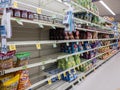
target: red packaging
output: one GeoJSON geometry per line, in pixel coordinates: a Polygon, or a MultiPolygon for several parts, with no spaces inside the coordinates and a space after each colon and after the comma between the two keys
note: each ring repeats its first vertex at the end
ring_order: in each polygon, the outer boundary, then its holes
{"type": "Polygon", "coordinates": [[[35,19],[34,18],[34,13],[30,12],[27,12],[27,18],[31,20],[35,19]]]}
{"type": "Polygon", "coordinates": [[[15,17],[19,17],[20,19],[21,15],[21,10],[17,9],[13,9],[13,16],[15,17]]]}
{"type": "Polygon", "coordinates": [[[27,19],[28,15],[26,10],[21,10],[21,18],[27,19]]]}

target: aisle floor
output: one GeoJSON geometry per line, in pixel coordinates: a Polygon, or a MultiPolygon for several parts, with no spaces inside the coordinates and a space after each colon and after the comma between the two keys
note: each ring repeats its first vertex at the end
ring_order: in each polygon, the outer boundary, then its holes
{"type": "Polygon", "coordinates": [[[94,72],[89,75],[82,83],[75,86],[72,90],[120,90],[120,53],[119,53],[113,57],[107,62],[104,64],[94,72]]]}

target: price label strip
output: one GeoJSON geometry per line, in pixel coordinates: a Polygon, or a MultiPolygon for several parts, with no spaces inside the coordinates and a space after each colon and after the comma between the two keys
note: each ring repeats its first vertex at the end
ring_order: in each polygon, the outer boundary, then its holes
{"type": "Polygon", "coordinates": [[[36,43],[36,48],[39,49],[41,49],[41,46],[39,42],[37,45],[36,43]]]}
{"type": "Polygon", "coordinates": [[[11,51],[16,50],[16,45],[9,45],[9,50],[11,51]]]}

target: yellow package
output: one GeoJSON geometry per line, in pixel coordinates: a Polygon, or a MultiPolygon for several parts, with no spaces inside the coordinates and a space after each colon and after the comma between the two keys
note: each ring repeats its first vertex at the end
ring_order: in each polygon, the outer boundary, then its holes
{"type": "Polygon", "coordinates": [[[3,87],[2,90],[17,90],[17,88],[19,80],[20,75],[18,73],[16,76],[3,83],[3,87]]]}

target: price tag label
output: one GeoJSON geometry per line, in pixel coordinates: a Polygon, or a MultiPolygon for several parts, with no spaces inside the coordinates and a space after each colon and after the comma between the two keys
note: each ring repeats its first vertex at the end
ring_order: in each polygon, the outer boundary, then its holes
{"type": "Polygon", "coordinates": [[[77,67],[78,70],[81,68],[77,67]]]}
{"type": "Polygon", "coordinates": [[[37,45],[36,43],[36,48],[39,49],[41,49],[41,46],[39,42],[37,45]]]}
{"type": "Polygon", "coordinates": [[[13,7],[16,8],[18,8],[18,4],[17,1],[14,1],[13,3],[13,7]]]}
{"type": "Polygon", "coordinates": [[[69,43],[67,41],[66,45],[69,46],[69,43]]]}
{"type": "Polygon", "coordinates": [[[56,29],[56,27],[54,26],[50,26],[54,29],[56,29]]]}
{"type": "Polygon", "coordinates": [[[42,64],[45,65],[45,61],[43,61],[42,64]]]}
{"type": "Polygon", "coordinates": [[[48,80],[48,84],[51,85],[52,83],[52,81],[50,80],[48,80]]]}
{"type": "Polygon", "coordinates": [[[59,80],[61,79],[61,75],[59,74],[57,75],[59,80]]]}
{"type": "Polygon", "coordinates": [[[44,28],[45,27],[41,24],[38,24],[40,28],[44,28]]]}
{"type": "Polygon", "coordinates": [[[74,74],[76,74],[76,69],[74,67],[74,74]]]}
{"type": "Polygon", "coordinates": [[[75,43],[78,45],[79,45],[79,42],[75,43]]]}
{"type": "Polygon", "coordinates": [[[69,70],[68,73],[71,74],[71,70],[69,70]]]}
{"type": "Polygon", "coordinates": [[[26,66],[21,67],[25,70],[26,68],[27,70],[27,66],[26,66]]]}
{"type": "Polygon", "coordinates": [[[10,51],[16,50],[16,45],[10,45],[9,48],[10,51]]]}
{"type": "Polygon", "coordinates": [[[63,75],[64,75],[65,78],[67,76],[65,71],[63,75]]]}
{"type": "Polygon", "coordinates": [[[16,22],[20,25],[23,25],[23,23],[20,18],[16,18],[16,22]]]}
{"type": "Polygon", "coordinates": [[[57,46],[55,42],[53,45],[53,48],[56,48],[57,46]]]}
{"type": "Polygon", "coordinates": [[[83,76],[83,79],[87,78],[85,77],[87,76],[83,76]]]}
{"type": "Polygon", "coordinates": [[[41,8],[37,8],[37,14],[41,14],[42,13],[42,9],[41,8]]]}
{"type": "Polygon", "coordinates": [[[0,76],[5,75],[5,71],[3,70],[1,71],[0,72],[0,76]]]}
{"type": "Polygon", "coordinates": [[[84,41],[82,41],[82,44],[84,44],[84,41]]]}

